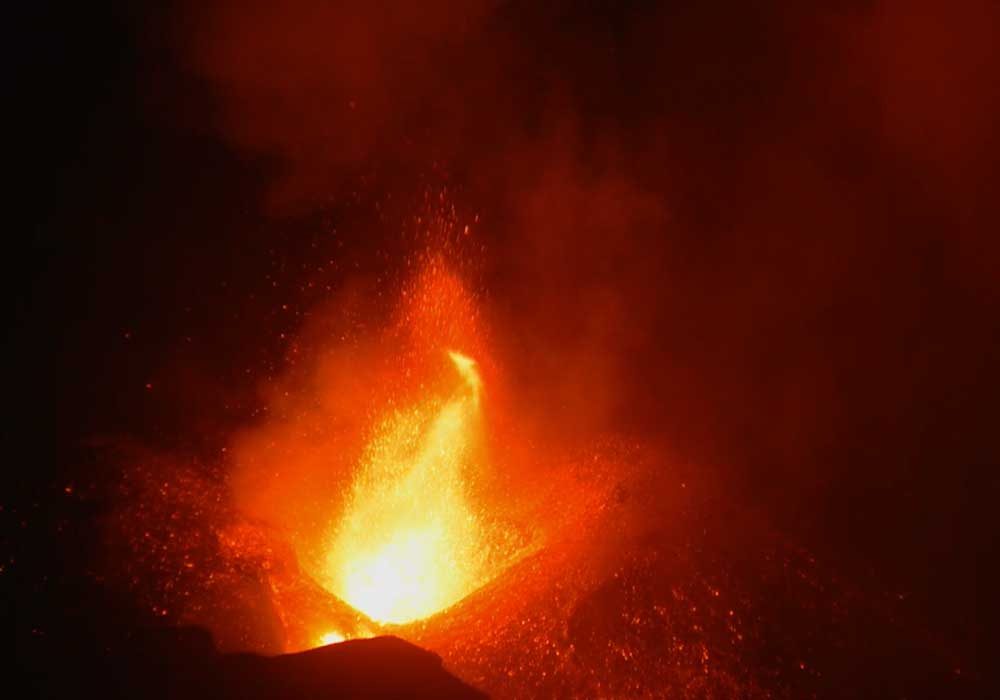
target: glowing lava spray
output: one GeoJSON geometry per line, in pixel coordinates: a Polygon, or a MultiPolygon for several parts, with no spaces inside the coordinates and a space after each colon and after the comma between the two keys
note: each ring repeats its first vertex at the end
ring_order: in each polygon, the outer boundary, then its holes
{"type": "Polygon", "coordinates": [[[457,352],[447,353],[457,374],[458,386],[446,399],[432,399],[393,414],[381,423],[368,446],[349,495],[343,517],[333,531],[325,571],[327,588],[374,621],[400,623],[425,618],[457,602],[488,579],[488,538],[467,494],[466,476],[483,465],[476,463],[483,458],[480,406],[482,383],[475,361],[457,352]]]}

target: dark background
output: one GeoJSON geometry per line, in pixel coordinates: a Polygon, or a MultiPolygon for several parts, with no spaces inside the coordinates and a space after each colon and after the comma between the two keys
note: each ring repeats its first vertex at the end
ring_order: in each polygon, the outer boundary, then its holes
{"type": "MultiPolygon", "coordinates": [[[[427,188],[447,184],[461,210],[480,216],[487,261],[484,277],[501,329],[528,348],[568,347],[568,365],[601,378],[585,382],[597,408],[578,417],[581,426],[631,432],[663,443],[710,473],[722,499],[735,499],[860,586],[897,594],[944,654],[988,675],[996,605],[991,575],[996,553],[998,343],[997,62],[992,50],[998,10],[990,3],[852,3],[596,2],[428,4],[423,10],[362,10],[337,3],[243,4],[37,4],[12,10],[7,23],[8,213],[4,242],[8,303],[2,504],[4,605],[18,644],[63,619],[85,619],[79,583],[102,549],[98,521],[109,476],[87,460],[85,446],[126,436],[152,447],[210,453],[253,414],[256,381],[279,370],[286,332],[358,263],[393,271],[393,224],[417,208],[427,188]],[[319,256],[338,258],[327,272],[315,272],[319,256]]],[[[528,351],[511,372],[530,383],[546,362],[528,351]]],[[[571,373],[555,393],[574,400],[571,373]]]]}

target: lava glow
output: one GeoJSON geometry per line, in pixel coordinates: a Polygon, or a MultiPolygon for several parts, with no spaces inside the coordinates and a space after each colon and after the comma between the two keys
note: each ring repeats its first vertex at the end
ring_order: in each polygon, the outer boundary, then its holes
{"type": "Polygon", "coordinates": [[[345,637],[341,633],[334,631],[322,635],[319,640],[319,645],[322,646],[339,643],[345,641],[345,637]]]}
{"type": "Polygon", "coordinates": [[[391,633],[438,653],[457,674],[499,697],[527,697],[522,691],[554,668],[550,652],[570,660],[566,628],[574,606],[598,585],[607,567],[591,566],[586,549],[611,551],[599,537],[614,535],[613,516],[624,491],[614,489],[632,456],[618,441],[593,441],[566,448],[557,439],[531,440],[498,354],[502,346],[486,331],[481,300],[441,256],[428,255],[403,284],[394,309],[354,334],[330,334],[324,322],[303,330],[302,356],[271,393],[267,420],[234,437],[225,486],[165,460],[137,459],[124,490],[133,495],[116,520],[131,570],[142,572],[140,593],[158,616],[166,609],[181,622],[211,628],[221,650],[278,654],[391,633]]]}
{"type": "Polygon", "coordinates": [[[467,494],[467,475],[482,466],[480,398],[482,383],[474,360],[456,352],[447,353],[457,373],[454,392],[443,400],[436,398],[390,416],[378,428],[367,449],[342,518],[333,535],[326,563],[326,584],[331,591],[376,622],[403,623],[429,616],[461,600],[489,577],[484,553],[489,549],[486,535],[467,494]]]}

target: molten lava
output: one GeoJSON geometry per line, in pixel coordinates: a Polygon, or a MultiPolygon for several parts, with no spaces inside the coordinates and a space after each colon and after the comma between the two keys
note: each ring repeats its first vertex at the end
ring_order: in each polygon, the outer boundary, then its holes
{"type": "Polygon", "coordinates": [[[324,646],[339,643],[345,641],[345,637],[339,632],[334,631],[323,634],[319,639],[319,646],[324,646]]]}
{"type": "Polygon", "coordinates": [[[325,566],[326,588],[369,617],[379,622],[402,623],[424,618],[456,603],[489,579],[489,537],[468,496],[469,477],[484,465],[480,405],[482,382],[474,360],[456,352],[447,353],[458,376],[458,386],[445,399],[436,398],[395,413],[381,423],[366,450],[340,522],[334,529],[325,566]]]}

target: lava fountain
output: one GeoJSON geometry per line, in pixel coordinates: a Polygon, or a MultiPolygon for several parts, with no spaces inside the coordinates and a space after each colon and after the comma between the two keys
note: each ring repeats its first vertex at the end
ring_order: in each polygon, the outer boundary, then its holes
{"type": "Polygon", "coordinates": [[[608,573],[603,556],[583,556],[611,549],[597,542],[612,528],[621,490],[614,490],[633,457],[609,442],[590,439],[566,447],[544,431],[526,431],[530,419],[496,356],[499,347],[485,330],[482,302],[443,255],[429,254],[418,260],[385,316],[375,317],[365,296],[346,297],[315,317],[293,346],[286,375],[268,388],[265,418],[233,437],[226,451],[226,478],[217,482],[167,459],[138,458],[122,488],[124,503],[114,519],[124,570],[116,573],[159,618],[210,628],[222,651],[293,652],[362,637],[395,634],[440,654],[451,671],[501,697],[513,697],[555,666],[542,650],[568,657],[557,645],[574,605],[608,573]],[[516,649],[530,649],[531,666],[509,656],[516,649]],[[340,319],[362,319],[364,323],[338,325],[340,319]],[[530,645],[517,640],[530,633],[530,645]]]}
{"type": "Polygon", "coordinates": [[[367,448],[352,487],[343,516],[333,533],[325,570],[324,587],[372,619],[384,623],[404,623],[424,618],[457,602],[489,578],[488,544],[485,529],[467,496],[466,474],[476,469],[482,457],[480,399],[483,384],[474,360],[451,350],[447,354],[456,372],[454,393],[443,399],[436,398],[394,413],[380,424],[367,448]]]}

